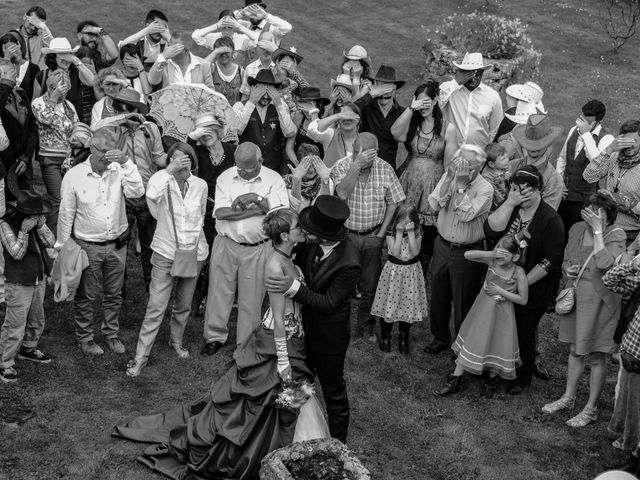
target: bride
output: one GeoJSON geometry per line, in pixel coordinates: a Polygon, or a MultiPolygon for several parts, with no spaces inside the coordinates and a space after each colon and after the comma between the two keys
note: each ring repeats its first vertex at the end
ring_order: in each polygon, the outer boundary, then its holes
{"type": "MultiPolygon", "coordinates": [[[[297,385],[312,384],[313,376],[305,362],[305,342],[299,305],[280,293],[269,293],[270,307],[264,316],[262,324],[235,352],[233,365],[212,387],[209,393],[192,404],[178,407],[162,413],[139,417],[125,424],[116,426],[112,435],[132,440],[158,444],[148,448],[138,460],[153,470],[176,480],[187,478],[218,478],[251,479],[258,478],[261,460],[268,452],[297,441],[329,437],[328,428],[314,394],[298,409],[282,404],[282,390],[293,383],[297,385]]],[[[291,261],[292,249],[296,243],[305,241],[305,236],[298,222],[298,216],[292,209],[284,208],[269,213],[263,223],[264,232],[273,242],[273,250],[267,261],[265,277],[286,272],[302,281],[302,273],[291,261]]],[[[296,392],[307,389],[298,387],[296,392]]]]}

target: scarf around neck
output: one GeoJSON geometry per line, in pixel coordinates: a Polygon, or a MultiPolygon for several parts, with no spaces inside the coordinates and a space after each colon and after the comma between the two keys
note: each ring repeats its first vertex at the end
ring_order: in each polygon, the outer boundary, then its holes
{"type": "Polygon", "coordinates": [[[629,155],[623,150],[618,153],[617,160],[619,167],[625,169],[629,169],[639,164],[640,162],[640,151],[639,151],[632,155],[629,155]]]}

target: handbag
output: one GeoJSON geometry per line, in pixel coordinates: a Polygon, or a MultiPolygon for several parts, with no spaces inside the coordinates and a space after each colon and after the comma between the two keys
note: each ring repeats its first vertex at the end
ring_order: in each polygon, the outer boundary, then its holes
{"type": "Polygon", "coordinates": [[[195,247],[188,249],[184,249],[179,246],[173,206],[170,188],[170,184],[167,184],[167,191],[169,208],[176,242],[176,251],[170,273],[172,277],[185,278],[194,278],[198,275],[197,256],[197,249],[199,241],[199,235],[195,247]]]}

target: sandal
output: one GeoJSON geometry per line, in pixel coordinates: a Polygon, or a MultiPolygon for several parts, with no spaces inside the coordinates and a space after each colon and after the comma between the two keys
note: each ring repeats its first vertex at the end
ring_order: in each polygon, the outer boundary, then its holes
{"type": "Polygon", "coordinates": [[[170,345],[174,350],[177,354],[178,358],[183,359],[189,358],[189,351],[180,344],[176,343],[170,343],[170,345]]]}
{"type": "Polygon", "coordinates": [[[582,412],[567,421],[566,424],[571,427],[576,428],[584,427],[597,420],[597,408],[593,408],[593,409],[585,407],[582,412]]]}
{"type": "Polygon", "coordinates": [[[563,395],[560,399],[553,402],[547,404],[542,407],[542,412],[548,414],[553,414],[559,411],[567,409],[572,410],[575,405],[575,397],[568,397],[567,395],[563,395]]]}
{"type": "Polygon", "coordinates": [[[624,445],[624,440],[621,436],[620,438],[618,438],[612,442],[612,447],[616,449],[624,451],[625,450],[624,445]]]}
{"type": "Polygon", "coordinates": [[[135,359],[128,362],[127,366],[126,375],[130,377],[135,377],[139,376],[142,370],[147,364],[147,359],[137,360],[135,359]]]}

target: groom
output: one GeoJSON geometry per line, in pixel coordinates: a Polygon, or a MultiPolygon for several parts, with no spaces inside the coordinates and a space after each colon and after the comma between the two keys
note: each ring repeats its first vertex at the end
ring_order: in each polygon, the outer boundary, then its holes
{"type": "Polygon", "coordinates": [[[268,277],[266,283],[267,291],[283,293],[302,305],[302,317],[306,341],[306,355],[309,366],[318,376],[326,405],[331,436],[346,443],[350,411],[343,372],[346,353],[350,338],[350,297],[360,277],[361,271],[358,251],[348,238],[344,223],[351,213],[347,204],[339,198],[327,195],[320,195],[315,204],[302,210],[299,217],[299,223],[306,235],[308,242],[297,247],[295,262],[303,271],[306,285],[286,274],[268,277]]]}

